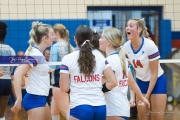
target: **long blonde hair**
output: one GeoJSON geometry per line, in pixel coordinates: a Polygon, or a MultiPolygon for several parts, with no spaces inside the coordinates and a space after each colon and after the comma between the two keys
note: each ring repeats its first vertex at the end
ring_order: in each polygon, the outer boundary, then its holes
{"type": "Polygon", "coordinates": [[[40,23],[41,22],[33,22],[32,24],[32,28],[30,32],[29,33],[31,38],[30,39],[28,42],[29,44],[28,50],[28,54],[26,55],[29,55],[31,50],[32,50],[32,46],[36,43],[36,44],[40,44],[41,42],[42,37],[45,36],[50,37],[48,36],[49,30],[49,28],[53,28],[49,25],[40,23]]]}
{"type": "Polygon", "coordinates": [[[60,37],[68,42],[68,50],[70,54],[72,51],[70,44],[69,33],[69,32],[63,24],[55,24],[53,27],[53,28],[56,34],[57,31],[60,35],[60,37]]]}
{"type": "Polygon", "coordinates": [[[142,28],[142,30],[140,34],[140,37],[142,37],[142,36],[146,38],[151,39],[149,36],[149,33],[147,32],[146,21],[145,23],[144,19],[131,18],[133,19],[129,19],[132,20],[137,21],[137,26],[138,28],[142,28]]]}
{"type": "Polygon", "coordinates": [[[122,47],[119,47],[122,45],[123,41],[123,39],[121,31],[116,28],[112,28],[105,30],[103,33],[106,39],[110,41],[111,41],[112,44],[114,48],[120,48],[119,53],[120,62],[123,70],[124,75],[127,76],[126,61],[125,57],[125,53],[122,47]]]}

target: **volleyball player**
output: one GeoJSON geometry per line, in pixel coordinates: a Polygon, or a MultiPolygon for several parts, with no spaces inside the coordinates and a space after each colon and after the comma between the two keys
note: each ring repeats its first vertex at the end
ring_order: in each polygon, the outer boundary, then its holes
{"type": "MultiPolygon", "coordinates": [[[[166,79],[164,75],[163,76],[163,71],[160,65],[159,61],[160,55],[159,51],[157,47],[152,40],[148,39],[148,35],[146,26],[145,25],[145,21],[142,19],[130,19],[127,23],[126,28],[126,32],[128,40],[123,46],[125,50],[126,56],[128,60],[131,64],[135,70],[136,74],[136,80],[138,85],[141,90],[142,94],[151,102],[151,108],[149,112],[147,106],[145,107],[141,107],[137,106],[138,110],[138,115],[140,119],[141,120],[163,120],[165,107],[166,105],[167,94],[166,89],[166,79]]],[[[136,99],[138,102],[140,98],[137,95],[136,99]]]]}
{"type": "Polygon", "coordinates": [[[23,106],[24,108],[27,112],[28,116],[28,120],[52,120],[49,107],[47,103],[46,102],[46,97],[48,96],[49,92],[50,85],[49,72],[49,66],[43,55],[43,51],[48,47],[52,45],[52,43],[55,38],[54,32],[51,26],[46,24],[44,24],[37,22],[33,22],[32,24],[32,28],[30,32],[31,39],[30,37],[29,43],[30,45],[25,53],[28,59],[26,59],[27,64],[20,64],[17,68],[14,75],[14,84],[16,96],[17,98],[15,103],[13,107],[11,108],[12,112],[17,113],[21,108],[22,97],[21,86],[22,79],[27,72],[28,76],[27,78],[28,84],[26,89],[27,93],[23,99],[23,106]]]}
{"type": "Polygon", "coordinates": [[[60,82],[61,90],[64,92],[68,92],[70,89],[70,119],[79,120],[106,120],[106,103],[104,99],[104,95],[102,91],[106,92],[110,90],[116,86],[117,85],[117,81],[111,68],[108,63],[108,61],[106,61],[104,57],[99,51],[95,49],[93,50],[92,46],[90,42],[92,39],[92,31],[88,26],[82,25],[77,28],[74,39],[78,47],[78,49],[72,53],[68,55],[64,56],[60,69],[60,82]],[[103,84],[103,88],[102,85],[102,73],[103,73],[107,80],[107,82],[103,84]]]}
{"type": "MultiPolygon", "coordinates": [[[[60,118],[60,111],[65,118],[66,116],[66,114],[69,113],[69,97],[67,93],[61,92],[61,90],[59,88],[59,79],[60,75],[59,73],[60,69],[59,65],[55,65],[57,66],[51,66],[52,69],[54,74],[54,82],[52,90],[53,91],[53,95],[51,105],[51,109],[52,119],[55,120],[59,120],[60,118]]],[[[62,61],[63,57],[68,54],[75,50],[74,49],[70,44],[69,36],[69,32],[64,25],[60,24],[56,24],[53,26],[54,32],[55,30],[56,39],[57,43],[56,43],[53,45],[52,45],[50,53],[50,62],[58,62],[62,61]]]]}
{"type": "Polygon", "coordinates": [[[149,105],[149,104],[148,100],[144,97],[143,96],[135,81],[133,80],[131,72],[128,67],[128,62],[125,58],[125,54],[122,47],[118,52],[118,48],[122,45],[123,40],[121,32],[117,29],[116,28],[112,28],[105,30],[102,34],[100,40],[99,38],[100,50],[106,51],[107,58],[106,59],[109,63],[110,64],[118,82],[118,86],[117,86],[110,91],[105,94],[107,109],[107,120],[121,120],[123,119],[128,120],[128,118],[130,115],[130,107],[129,102],[127,96],[128,89],[128,85],[131,87],[140,99],[139,101],[143,101],[145,104],[149,105]]]}
{"type": "MultiPolygon", "coordinates": [[[[102,53],[105,58],[106,56],[106,55],[105,51],[100,50],[99,47],[99,39],[101,38],[101,34],[94,29],[92,30],[93,32],[93,41],[92,39],[91,43],[93,46],[93,48],[98,50],[102,53]]],[[[130,100],[129,102],[131,107],[134,107],[135,105],[135,99],[134,95],[135,95],[133,90],[130,91],[130,97],[131,95],[130,100]]]]}
{"type": "Polygon", "coordinates": [[[93,32],[93,40],[91,42],[92,46],[93,44],[93,49],[97,49],[98,50],[102,53],[105,58],[106,54],[105,52],[100,50],[99,47],[99,40],[101,36],[101,34],[94,29],[92,30],[93,32]]]}
{"type": "MultiPolygon", "coordinates": [[[[5,116],[4,116],[7,104],[8,104],[8,101],[11,93],[12,87],[11,78],[10,76],[12,67],[8,66],[0,66],[1,71],[0,72],[0,120],[5,120],[5,116]]],[[[8,45],[4,44],[5,37],[7,33],[6,29],[7,27],[6,23],[1,21],[0,22],[0,54],[1,58],[3,56],[14,56],[16,55],[14,50],[13,49],[13,48],[8,45]]]]}

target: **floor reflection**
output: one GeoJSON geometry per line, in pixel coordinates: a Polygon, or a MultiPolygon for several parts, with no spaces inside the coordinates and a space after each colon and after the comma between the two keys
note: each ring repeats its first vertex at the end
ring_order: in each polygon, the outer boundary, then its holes
{"type": "MultiPolygon", "coordinates": [[[[167,103],[165,114],[164,120],[180,120],[180,103],[174,102],[172,103],[167,103]]],[[[6,120],[27,120],[27,115],[26,111],[22,108],[19,113],[15,114],[13,114],[10,110],[10,108],[13,106],[7,106],[6,115],[5,113],[6,120]]],[[[139,120],[137,119],[128,119],[131,120],[139,120]]]]}

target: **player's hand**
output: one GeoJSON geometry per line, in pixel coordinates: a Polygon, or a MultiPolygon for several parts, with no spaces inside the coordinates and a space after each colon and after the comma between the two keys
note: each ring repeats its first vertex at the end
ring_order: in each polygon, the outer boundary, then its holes
{"type": "Polygon", "coordinates": [[[133,99],[131,98],[129,102],[130,106],[130,107],[134,107],[136,104],[135,103],[135,99],[133,99]]]}
{"type": "Polygon", "coordinates": [[[141,99],[138,103],[139,106],[145,106],[146,103],[148,107],[149,110],[150,108],[150,104],[148,100],[144,97],[143,98],[141,102],[141,99]]]}
{"type": "Polygon", "coordinates": [[[14,113],[18,113],[19,112],[21,108],[21,104],[22,100],[18,100],[18,98],[15,102],[14,106],[11,108],[11,111],[14,113]]]}
{"type": "Polygon", "coordinates": [[[3,76],[3,73],[1,69],[0,70],[0,77],[3,76]]]}
{"type": "Polygon", "coordinates": [[[148,101],[149,99],[149,95],[147,94],[146,93],[145,97],[148,101]]]}

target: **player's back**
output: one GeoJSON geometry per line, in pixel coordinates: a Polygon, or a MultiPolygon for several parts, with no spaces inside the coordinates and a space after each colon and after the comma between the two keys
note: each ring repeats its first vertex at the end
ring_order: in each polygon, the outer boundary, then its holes
{"type": "Polygon", "coordinates": [[[71,88],[70,96],[71,100],[70,98],[71,108],[72,108],[81,104],[88,104],[93,106],[104,105],[105,105],[104,95],[102,91],[102,83],[101,76],[102,78],[102,73],[106,67],[105,59],[103,55],[97,50],[96,49],[92,51],[95,57],[96,65],[95,63],[94,73],[93,73],[89,76],[87,76],[82,73],[80,73],[80,69],[78,65],[79,52],[81,51],[77,50],[70,54],[65,56],[62,62],[61,69],[61,71],[68,71],[66,72],[70,74],[70,90],[71,88]],[[66,63],[65,64],[65,65],[62,64],[66,63]]]}

